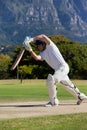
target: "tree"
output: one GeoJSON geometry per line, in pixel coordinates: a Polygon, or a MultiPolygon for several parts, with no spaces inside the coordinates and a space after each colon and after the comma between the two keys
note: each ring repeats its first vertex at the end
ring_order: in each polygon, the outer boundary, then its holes
{"type": "Polygon", "coordinates": [[[9,78],[9,76],[8,69],[11,61],[11,57],[7,55],[1,54],[0,55],[0,79],[5,79],[9,78]]]}
{"type": "Polygon", "coordinates": [[[61,53],[62,53],[64,58],[69,65],[70,67],[70,71],[69,75],[70,77],[76,79],[74,78],[83,79],[87,79],[87,45],[68,44],[64,45],[62,44],[58,46],[60,49],[61,53]]]}
{"type": "MultiPolygon", "coordinates": [[[[73,42],[66,38],[67,37],[61,36],[50,36],[50,37],[55,43],[58,47],[64,58],[69,65],[70,67],[70,72],[69,74],[70,78],[87,79],[87,45],[81,45],[77,42],[73,42]]],[[[50,68],[46,63],[47,62],[36,61],[31,57],[28,51],[25,51],[25,52],[22,59],[20,63],[19,62],[20,73],[22,73],[23,76],[24,74],[24,78],[44,78],[42,79],[46,78],[49,73],[53,73],[54,72],[53,69],[50,68]]],[[[18,47],[14,52],[14,56],[12,61],[11,64],[13,63],[13,62],[16,58],[19,52],[21,47],[18,47]]],[[[38,54],[39,53],[37,49],[33,43],[32,46],[32,47],[34,51],[38,54]]],[[[14,74],[12,76],[16,75],[17,71],[16,68],[13,72],[14,74]]]]}

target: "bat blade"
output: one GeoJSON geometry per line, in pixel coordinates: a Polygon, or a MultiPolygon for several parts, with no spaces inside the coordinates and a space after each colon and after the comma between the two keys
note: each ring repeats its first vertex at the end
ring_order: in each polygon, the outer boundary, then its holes
{"type": "Polygon", "coordinates": [[[17,67],[19,63],[22,58],[23,55],[25,51],[25,48],[22,48],[19,53],[11,68],[11,70],[13,70],[17,67]]]}

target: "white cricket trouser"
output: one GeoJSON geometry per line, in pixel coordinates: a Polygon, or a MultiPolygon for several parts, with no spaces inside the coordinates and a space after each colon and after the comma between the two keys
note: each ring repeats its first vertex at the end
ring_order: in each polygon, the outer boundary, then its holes
{"type": "Polygon", "coordinates": [[[53,75],[49,74],[47,80],[47,84],[48,90],[50,101],[53,105],[56,104],[58,104],[57,93],[56,85],[57,83],[61,83],[61,84],[63,87],[64,88],[74,96],[75,96],[77,99],[80,93],[79,89],[75,86],[74,85],[70,80],[68,76],[69,70],[69,68],[67,64],[66,64],[62,66],[56,71],[55,72],[53,75]]]}
{"type": "Polygon", "coordinates": [[[53,76],[55,81],[55,83],[61,83],[63,87],[64,88],[74,96],[77,98],[78,98],[78,94],[80,94],[80,93],[79,89],[75,86],[74,85],[70,80],[68,76],[69,70],[69,66],[66,64],[62,66],[56,71],[55,72],[53,76]]]}
{"type": "Polygon", "coordinates": [[[56,71],[55,72],[53,76],[54,78],[56,83],[58,83],[62,80],[68,75],[69,71],[69,66],[67,64],[63,64],[65,65],[60,66],[58,70],[56,71]]]}

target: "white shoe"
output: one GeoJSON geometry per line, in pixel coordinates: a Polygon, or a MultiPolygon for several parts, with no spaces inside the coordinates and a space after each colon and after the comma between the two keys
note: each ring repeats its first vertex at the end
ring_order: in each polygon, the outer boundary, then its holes
{"type": "Polygon", "coordinates": [[[58,103],[53,104],[50,102],[49,102],[44,106],[47,107],[58,106],[59,105],[59,101],[56,102],[58,103]]]}
{"type": "Polygon", "coordinates": [[[49,103],[45,104],[45,107],[52,107],[52,103],[51,102],[47,102],[49,103]]]}
{"type": "Polygon", "coordinates": [[[81,93],[78,97],[77,105],[80,105],[83,100],[87,99],[87,96],[83,93],[81,93]]]}

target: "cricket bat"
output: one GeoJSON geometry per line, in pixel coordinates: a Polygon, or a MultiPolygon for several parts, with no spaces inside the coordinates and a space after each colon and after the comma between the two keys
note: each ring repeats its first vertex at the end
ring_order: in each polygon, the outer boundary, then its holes
{"type": "Polygon", "coordinates": [[[19,63],[22,58],[23,55],[25,51],[25,50],[24,46],[20,51],[12,66],[11,69],[12,70],[13,70],[17,67],[19,63]]]}

